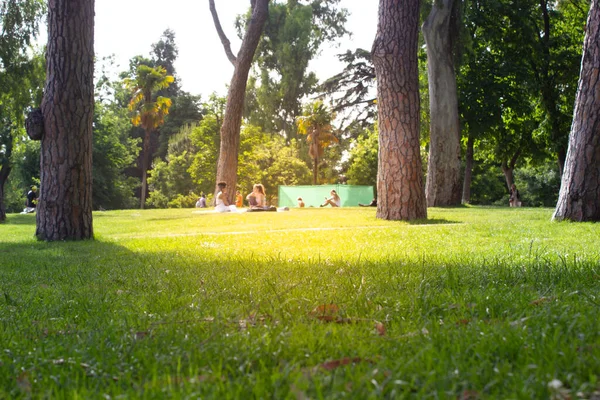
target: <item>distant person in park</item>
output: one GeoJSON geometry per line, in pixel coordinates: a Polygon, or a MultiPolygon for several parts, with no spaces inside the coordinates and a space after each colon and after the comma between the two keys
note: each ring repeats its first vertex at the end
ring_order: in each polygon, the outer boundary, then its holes
{"type": "Polygon", "coordinates": [[[324,207],[328,205],[330,205],[333,207],[340,207],[341,205],[341,200],[339,196],[335,190],[331,190],[330,195],[332,196],[328,198],[326,197],[325,196],[325,201],[324,203],[320,205],[320,207],[324,207]]]}
{"type": "Polygon", "coordinates": [[[305,204],[302,198],[303,197],[298,197],[297,200],[297,206],[301,208],[304,208],[305,206],[305,204]]]}
{"type": "Polygon", "coordinates": [[[512,207],[521,207],[520,193],[517,189],[515,184],[512,184],[510,189],[509,206],[512,207]]]}
{"type": "Polygon", "coordinates": [[[227,194],[227,186],[226,182],[220,182],[217,184],[219,191],[216,200],[215,211],[220,212],[228,212],[237,211],[236,205],[230,205],[228,202],[226,194],[227,194]]]}
{"type": "Polygon", "coordinates": [[[247,197],[249,205],[249,211],[276,211],[276,207],[268,207],[266,203],[266,195],[265,190],[263,185],[259,183],[253,186],[253,190],[247,197]]]}
{"type": "Polygon", "coordinates": [[[374,198],[373,199],[369,204],[365,204],[359,203],[358,205],[361,207],[376,207],[377,205],[377,200],[378,199],[374,198]]]}
{"type": "Polygon", "coordinates": [[[239,190],[237,190],[236,193],[236,207],[241,208],[243,205],[243,197],[239,190]]]}
{"type": "Polygon", "coordinates": [[[201,193],[200,197],[196,203],[196,207],[199,208],[206,208],[206,197],[204,193],[201,193]]]}
{"type": "Polygon", "coordinates": [[[34,185],[33,187],[32,185],[26,196],[26,207],[21,214],[32,213],[36,210],[37,198],[38,198],[37,191],[37,187],[34,185]]]}

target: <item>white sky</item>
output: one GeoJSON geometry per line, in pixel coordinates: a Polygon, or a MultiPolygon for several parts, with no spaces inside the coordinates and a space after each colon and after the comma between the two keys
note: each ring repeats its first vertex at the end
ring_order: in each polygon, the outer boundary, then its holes
{"type": "MultiPolygon", "coordinates": [[[[151,50],[151,44],[157,42],[165,29],[170,28],[175,32],[179,54],[175,67],[183,89],[193,94],[201,94],[204,100],[214,91],[224,95],[233,71],[233,67],[226,56],[213,24],[207,0],[96,0],[95,33],[95,50],[98,60],[111,54],[115,55],[119,72],[127,69],[129,59],[136,55],[148,56],[151,50]]],[[[309,66],[322,81],[340,71],[343,67],[334,55],[359,47],[370,50],[376,32],[378,0],[341,0],[341,6],[348,9],[351,14],[346,25],[347,29],[353,33],[352,39],[344,38],[339,48],[324,48],[320,57],[309,66]]],[[[240,49],[234,26],[235,17],[248,9],[250,2],[246,0],[216,0],[216,7],[224,30],[231,41],[234,54],[240,49]]]]}

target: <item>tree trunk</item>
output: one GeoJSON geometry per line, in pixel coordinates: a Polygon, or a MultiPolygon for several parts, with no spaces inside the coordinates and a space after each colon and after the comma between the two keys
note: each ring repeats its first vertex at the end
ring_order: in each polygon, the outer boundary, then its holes
{"type": "Polygon", "coordinates": [[[474,140],[472,136],[468,137],[466,152],[465,157],[465,169],[463,186],[462,199],[462,204],[469,204],[470,202],[471,193],[472,173],[474,161],[474,140]]]}
{"type": "Polygon", "coordinates": [[[430,101],[430,137],[429,156],[426,189],[427,205],[431,207],[436,206],[447,206],[460,204],[461,196],[460,151],[460,131],[458,111],[458,99],[451,38],[452,9],[456,0],[442,0],[434,2],[430,13],[422,28],[423,33],[427,47],[427,52],[430,101]]]}
{"type": "Polygon", "coordinates": [[[586,34],[583,51],[583,56],[571,132],[559,197],[553,219],[560,220],[567,219],[575,221],[600,221],[600,95],[600,71],[600,0],[593,0],[591,6],[586,27],[586,34]]]}
{"type": "MultiPolygon", "coordinates": [[[[6,220],[6,208],[4,198],[4,188],[11,169],[7,162],[5,165],[0,165],[0,224],[6,220]]],[[[8,156],[7,159],[8,162],[8,156]]]]}
{"type": "Polygon", "coordinates": [[[373,45],[372,54],[376,73],[379,122],[379,149],[377,190],[378,194],[377,217],[390,220],[410,220],[426,218],[427,212],[423,181],[419,129],[420,108],[417,55],[420,0],[380,0],[377,34],[373,45]]]}
{"type": "Polygon", "coordinates": [[[318,156],[313,159],[313,185],[317,185],[318,179],[318,163],[319,161],[318,156]]]}
{"type": "Polygon", "coordinates": [[[507,186],[507,187],[510,192],[511,187],[514,182],[514,168],[511,168],[507,162],[502,162],[501,168],[505,177],[505,179],[507,186]]]}
{"type": "Polygon", "coordinates": [[[93,237],[92,216],[92,127],[94,100],[94,0],[49,0],[47,60],[46,70],[47,75],[42,108],[44,119],[44,134],[41,145],[41,182],[37,210],[37,223],[36,236],[42,240],[88,239],[93,237]]]}
{"type": "Polygon", "coordinates": [[[144,209],[147,192],[147,172],[149,168],[149,164],[151,148],[150,142],[151,140],[151,133],[149,130],[145,130],[145,136],[143,144],[142,159],[142,182],[140,197],[140,209],[144,209]]]}
{"type": "MultiPolygon", "coordinates": [[[[269,0],[252,0],[252,15],[250,20],[237,57],[233,56],[229,47],[229,42],[224,36],[214,9],[214,0],[210,0],[211,10],[215,24],[225,48],[228,57],[234,65],[234,71],[228,91],[226,108],[220,133],[221,139],[219,156],[217,167],[216,183],[225,181],[230,189],[227,194],[228,202],[234,205],[235,190],[237,179],[237,172],[241,122],[243,111],[248,77],[255,51],[259,42],[265,22],[268,16],[268,8],[269,0]]],[[[219,188],[215,186],[215,198],[219,188]]]]}

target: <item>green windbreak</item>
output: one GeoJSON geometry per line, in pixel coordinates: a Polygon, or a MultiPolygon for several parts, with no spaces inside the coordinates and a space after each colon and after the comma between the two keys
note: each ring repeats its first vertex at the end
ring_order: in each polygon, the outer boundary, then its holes
{"type": "Polygon", "coordinates": [[[329,199],[331,190],[336,190],[341,199],[341,203],[342,207],[357,207],[358,203],[369,204],[374,197],[373,186],[343,185],[336,185],[304,186],[279,186],[278,197],[278,204],[281,208],[285,206],[292,207],[296,207],[298,202],[298,197],[302,198],[306,207],[312,206],[317,207],[324,202],[326,196],[329,199]]]}

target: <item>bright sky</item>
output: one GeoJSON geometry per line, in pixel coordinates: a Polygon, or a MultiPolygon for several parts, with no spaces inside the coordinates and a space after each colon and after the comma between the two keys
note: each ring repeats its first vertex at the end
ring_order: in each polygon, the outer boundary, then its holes
{"type": "MultiPolygon", "coordinates": [[[[226,56],[213,24],[207,0],[96,0],[95,33],[95,51],[98,58],[114,54],[120,71],[127,69],[129,59],[136,55],[148,56],[151,50],[151,44],[157,42],[165,29],[170,28],[175,32],[179,55],[175,66],[183,89],[193,94],[201,94],[205,100],[213,90],[224,95],[233,72],[233,67],[226,56]]],[[[341,5],[351,13],[346,28],[353,33],[352,39],[345,37],[339,48],[325,48],[320,57],[311,64],[309,68],[317,73],[318,78],[323,80],[339,72],[343,67],[334,55],[359,47],[370,50],[376,32],[378,0],[342,0],[341,5]]],[[[231,41],[234,54],[240,49],[234,26],[235,17],[248,9],[250,2],[246,0],[215,0],[216,6],[224,30],[231,41]]]]}

